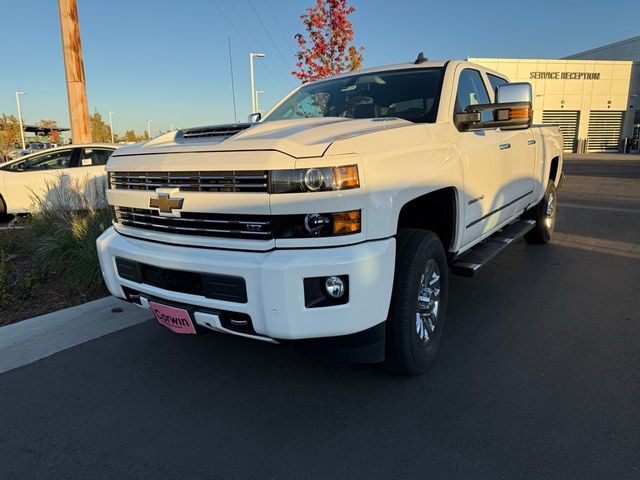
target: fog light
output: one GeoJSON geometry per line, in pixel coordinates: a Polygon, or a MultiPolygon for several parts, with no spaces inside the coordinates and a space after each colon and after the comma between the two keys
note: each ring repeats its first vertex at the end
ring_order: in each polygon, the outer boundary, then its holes
{"type": "Polygon", "coordinates": [[[345,291],[345,286],[343,280],[336,276],[326,277],[325,284],[325,290],[329,296],[336,299],[340,298],[344,295],[345,291]]]}

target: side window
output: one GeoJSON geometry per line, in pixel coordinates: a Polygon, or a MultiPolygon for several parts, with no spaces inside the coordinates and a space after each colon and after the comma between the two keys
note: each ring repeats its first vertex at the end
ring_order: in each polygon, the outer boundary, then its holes
{"type": "Polygon", "coordinates": [[[27,171],[41,170],[60,169],[69,167],[70,161],[73,153],[72,150],[63,150],[55,152],[39,155],[29,159],[24,162],[24,170],[27,171]]]}
{"type": "Polygon", "coordinates": [[[106,165],[108,159],[113,152],[113,150],[101,149],[83,148],[82,155],[78,166],[82,167],[85,166],[102,166],[106,165]]]}
{"type": "MultiPolygon", "coordinates": [[[[455,113],[460,113],[464,112],[466,107],[470,105],[485,104],[491,103],[484,83],[480,74],[477,70],[465,69],[461,73],[459,78],[455,109],[455,113]]],[[[481,121],[488,121],[492,120],[492,112],[483,112],[481,116],[481,121]]]]}
{"type": "Polygon", "coordinates": [[[496,98],[497,88],[497,87],[501,85],[508,84],[509,82],[503,78],[491,74],[487,74],[488,78],[493,90],[494,94],[494,99],[496,98]]]}

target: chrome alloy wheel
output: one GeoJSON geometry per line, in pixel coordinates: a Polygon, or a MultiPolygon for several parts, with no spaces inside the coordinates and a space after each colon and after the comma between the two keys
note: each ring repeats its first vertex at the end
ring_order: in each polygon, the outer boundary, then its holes
{"type": "Polygon", "coordinates": [[[439,267],[434,259],[429,259],[424,273],[421,275],[420,286],[417,303],[415,328],[421,345],[427,345],[431,340],[436,328],[440,303],[440,296],[441,288],[439,267]]]}
{"type": "Polygon", "coordinates": [[[545,213],[545,218],[544,222],[546,227],[549,228],[552,226],[553,222],[555,206],[555,195],[552,193],[550,193],[547,202],[547,207],[545,213]]]}

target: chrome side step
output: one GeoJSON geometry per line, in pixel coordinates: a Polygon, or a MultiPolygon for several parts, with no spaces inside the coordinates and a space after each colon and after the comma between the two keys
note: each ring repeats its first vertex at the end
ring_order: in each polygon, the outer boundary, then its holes
{"type": "Polygon", "coordinates": [[[522,219],[503,228],[454,260],[451,266],[451,272],[456,275],[467,277],[473,277],[478,271],[512,243],[521,238],[535,226],[535,220],[530,220],[522,219]]]}

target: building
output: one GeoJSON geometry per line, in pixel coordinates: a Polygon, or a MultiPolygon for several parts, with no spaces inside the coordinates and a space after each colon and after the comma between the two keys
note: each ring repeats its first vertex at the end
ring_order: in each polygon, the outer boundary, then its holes
{"type": "Polygon", "coordinates": [[[640,131],[640,36],[580,53],[562,59],[530,59],[468,58],[472,62],[477,63],[505,74],[512,82],[524,81],[532,83],[533,95],[534,123],[559,125],[564,135],[565,151],[582,152],[610,152],[638,150],[640,131]]]}

